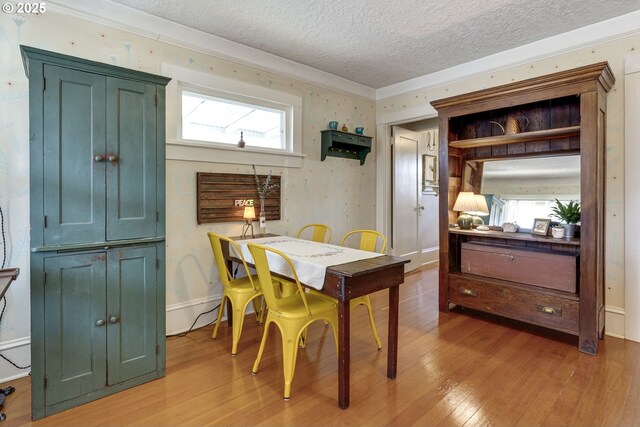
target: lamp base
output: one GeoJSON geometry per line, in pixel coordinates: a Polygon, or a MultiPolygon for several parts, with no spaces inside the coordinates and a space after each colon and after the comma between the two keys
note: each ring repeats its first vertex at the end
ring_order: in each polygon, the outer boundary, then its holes
{"type": "Polygon", "coordinates": [[[484,225],[484,220],[479,216],[473,215],[472,218],[472,225],[476,225],[474,226],[480,225],[484,225]]]}
{"type": "Polygon", "coordinates": [[[255,238],[253,230],[253,227],[252,222],[247,222],[247,223],[243,225],[242,236],[242,238],[245,238],[248,231],[251,230],[251,238],[255,238]]]}
{"type": "Polygon", "coordinates": [[[473,223],[473,217],[470,215],[466,213],[461,213],[457,219],[457,223],[460,229],[468,230],[472,229],[473,223]]]}

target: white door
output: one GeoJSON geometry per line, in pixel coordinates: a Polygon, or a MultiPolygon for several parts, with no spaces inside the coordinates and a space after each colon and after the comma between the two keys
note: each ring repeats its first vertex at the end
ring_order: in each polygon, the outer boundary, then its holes
{"type": "Polygon", "coordinates": [[[420,217],[423,207],[420,203],[421,198],[420,178],[420,134],[394,125],[393,129],[392,164],[392,220],[391,253],[396,256],[402,257],[411,261],[405,270],[409,271],[421,266],[421,236],[420,217]]]}

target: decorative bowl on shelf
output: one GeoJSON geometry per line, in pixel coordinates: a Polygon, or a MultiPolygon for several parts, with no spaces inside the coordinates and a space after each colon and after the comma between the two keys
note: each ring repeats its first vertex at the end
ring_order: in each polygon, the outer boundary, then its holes
{"type": "Polygon", "coordinates": [[[513,233],[517,232],[518,228],[518,225],[515,223],[510,223],[506,222],[508,223],[503,223],[502,226],[503,231],[509,233],[513,233]]]}
{"type": "Polygon", "coordinates": [[[565,232],[565,230],[563,226],[555,226],[551,228],[551,231],[553,238],[564,238],[565,232]]]}

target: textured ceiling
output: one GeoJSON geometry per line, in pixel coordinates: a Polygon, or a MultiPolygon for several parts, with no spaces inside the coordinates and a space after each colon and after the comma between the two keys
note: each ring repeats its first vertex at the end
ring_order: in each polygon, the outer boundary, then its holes
{"type": "Polygon", "coordinates": [[[382,87],[438,71],[640,9],[640,0],[491,0],[229,0],[193,0],[185,1],[163,0],[111,0],[118,3],[245,45],[289,59],[374,88],[382,87]]]}

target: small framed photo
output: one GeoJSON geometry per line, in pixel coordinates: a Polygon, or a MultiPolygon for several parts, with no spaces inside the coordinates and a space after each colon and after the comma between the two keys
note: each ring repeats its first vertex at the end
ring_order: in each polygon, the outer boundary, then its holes
{"type": "Polygon", "coordinates": [[[423,165],[423,181],[425,185],[437,185],[437,157],[430,155],[422,155],[423,165]]]}
{"type": "Polygon", "coordinates": [[[551,220],[549,219],[539,218],[535,218],[531,233],[537,235],[546,236],[548,231],[551,220]]]}

